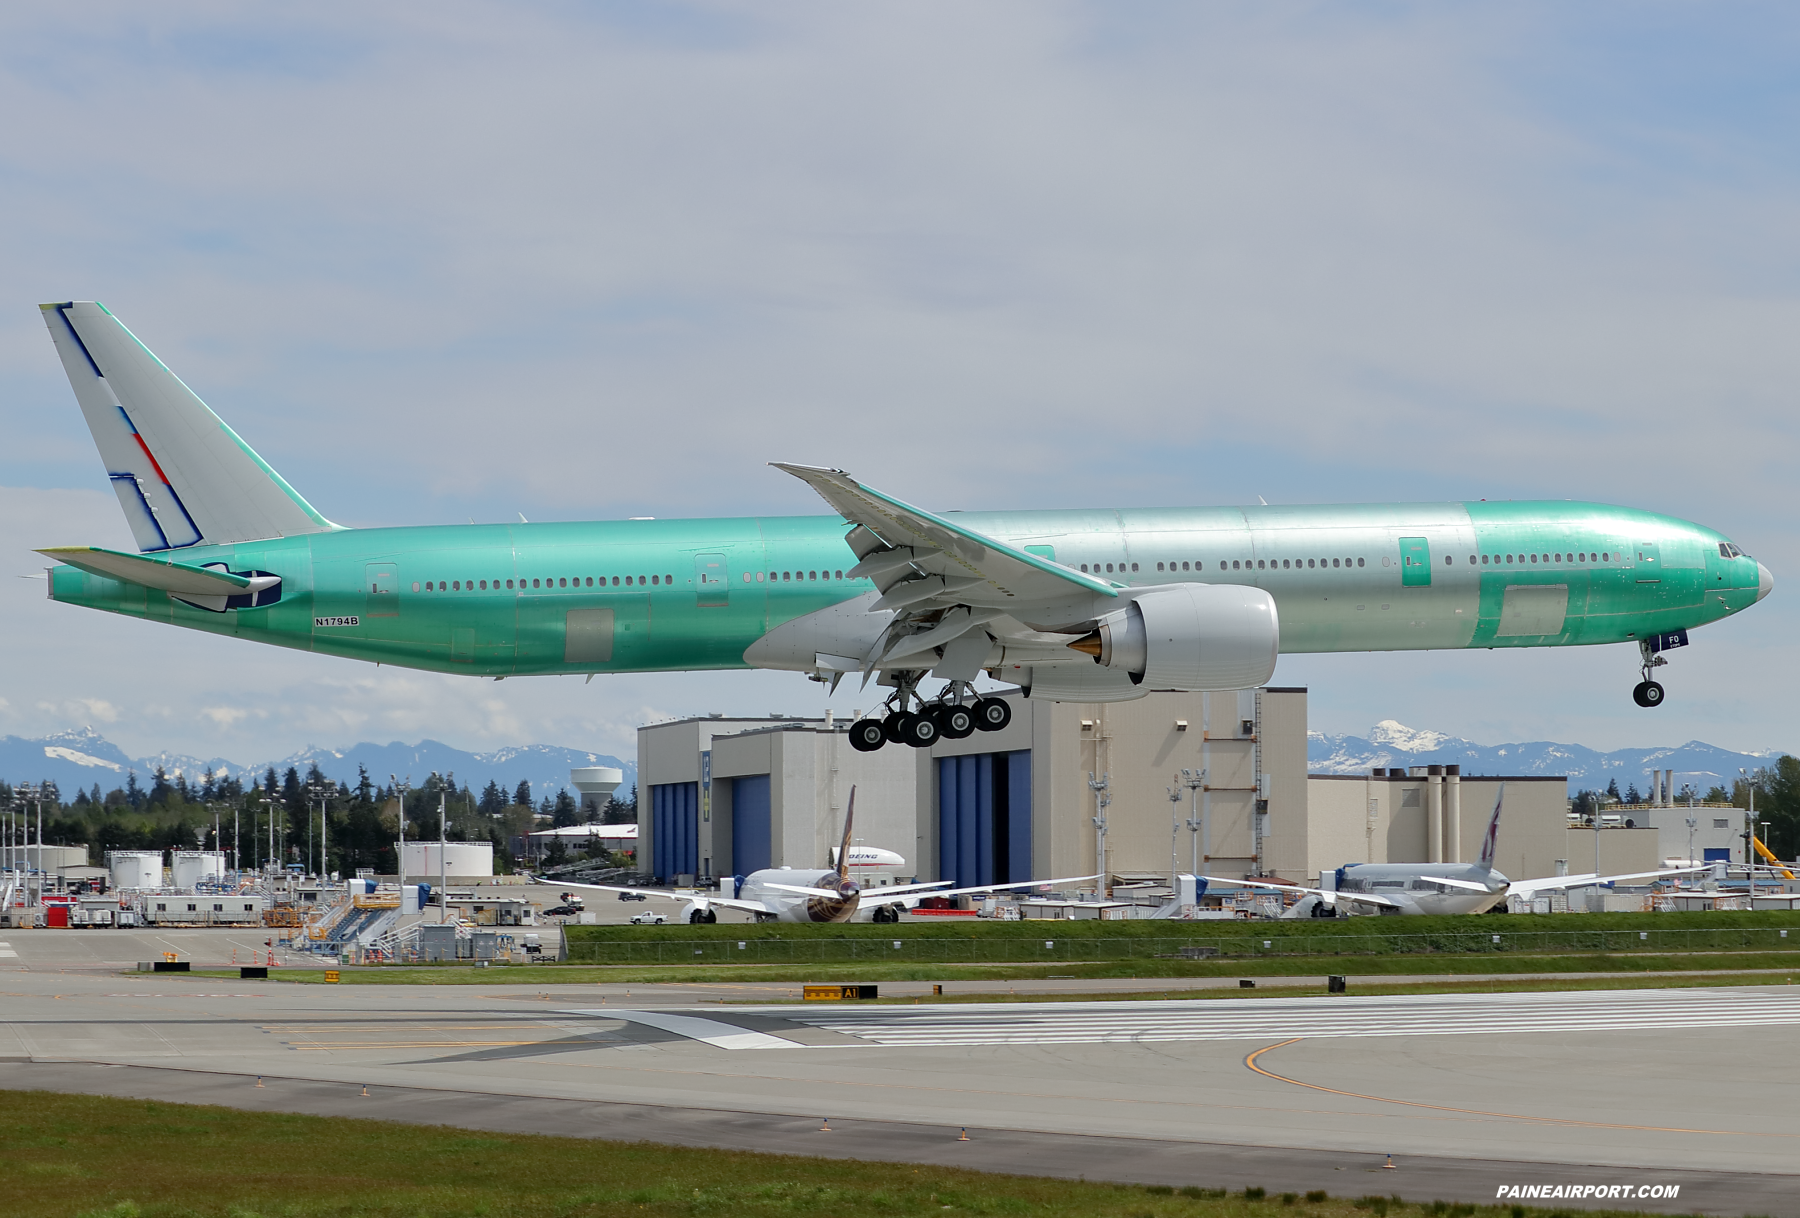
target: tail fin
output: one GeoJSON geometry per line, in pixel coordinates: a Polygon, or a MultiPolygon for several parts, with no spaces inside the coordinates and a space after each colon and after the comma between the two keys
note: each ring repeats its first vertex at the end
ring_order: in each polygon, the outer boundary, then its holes
{"type": "Polygon", "coordinates": [[[853,785],[850,791],[842,840],[838,853],[837,864],[837,871],[840,881],[848,880],[850,853],[852,841],[854,806],[856,787],[853,785]]]}
{"type": "Polygon", "coordinates": [[[1498,826],[1502,810],[1505,784],[1501,782],[1493,811],[1484,836],[1478,864],[1483,870],[1491,870],[1494,864],[1498,826]]]}
{"type": "Polygon", "coordinates": [[[98,302],[64,302],[40,306],[76,396],[141,551],[156,551],[325,531],[335,529],[98,302]]]}

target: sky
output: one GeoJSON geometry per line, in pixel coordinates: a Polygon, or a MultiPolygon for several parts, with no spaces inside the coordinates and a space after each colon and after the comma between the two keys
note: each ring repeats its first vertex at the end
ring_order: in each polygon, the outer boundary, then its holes
{"type": "Polygon", "coordinates": [[[1671,656],[1662,709],[1635,707],[1636,648],[1284,657],[1275,681],[1308,686],[1315,730],[1360,733],[1384,718],[1484,742],[1559,739],[1605,749],[1701,740],[1740,750],[1800,748],[1800,716],[1779,673],[1795,671],[1800,537],[1793,508],[1800,353],[1800,9],[1773,4],[941,3],[239,5],[235,3],[0,7],[0,270],[0,733],[34,735],[89,724],[134,754],[166,750],[249,762],[315,746],[429,737],[472,750],[535,742],[628,754],[639,722],[688,713],[849,713],[872,698],[779,673],[702,673],[485,682],[395,670],[196,635],[45,602],[36,545],[131,543],[35,304],[99,298],[325,515],[345,525],[815,513],[819,502],[768,460],[830,465],[934,510],[1580,497],[1661,511],[1722,530],[1776,574],[1775,595],[1671,656]]]}

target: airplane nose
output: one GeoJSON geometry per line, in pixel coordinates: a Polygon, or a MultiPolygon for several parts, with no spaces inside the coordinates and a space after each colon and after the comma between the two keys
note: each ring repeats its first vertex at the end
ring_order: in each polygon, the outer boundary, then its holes
{"type": "Polygon", "coordinates": [[[1758,567],[1759,579],[1756,598],[1758,602],[1767,597],[1773,589],[1774,583],[1772,574],[1767,567],[1759,562],[1758,567]]]}

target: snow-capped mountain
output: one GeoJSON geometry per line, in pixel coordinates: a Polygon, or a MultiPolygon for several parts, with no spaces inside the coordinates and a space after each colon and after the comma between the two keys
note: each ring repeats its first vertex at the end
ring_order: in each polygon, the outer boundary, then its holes
{"type": "Polygon", "coordinates": [[[1483,745],[1431,730],[1413,729],[1392,720],[1383,720],[1362,737],[1309,732],[1308,763],[1311,772],[1339,774],[1363,773],[1369,769],[1457,763],[1465,774],[1567,775],[1571,790],[1600,789],[1616,779],[1622,791],[1632,784],[1647,792],[1652,769],[1674,769],[1676,788],[1691,784],[1702,792],[1716,783],[1728,787],[1740,768],[1755,771],[1780,753],[1740,754],[1695,740],[1675,747],[1621,749],[1604,752],[1573,744],[1535,742],[1483,745]]]}
{"type": "Polygon", "coordinates": [[[342,783],[355,783],[360,764],[376,782],[385,784],[391,774],[420,785],[430,773],[453,774],[458,786],[472,785],[478,790],[494,780],[511,793],[520,781],[529,782],[536,797],[568,787],[570,768],[607,765],[625,772],[620,794],[627,793],[636,780],[636,762],[588,751],[543,745],[512,747],[475,754],[434,741],[366,743],[342,750],[308,748],[281,759],[242,766],[223,758],[202,759],[167,751],[148,757],[132,758],[88,726],[35,739],[0,736],[0,778],[12,782],[54,781],[66,797],[98,784],[103,793],[124,786],[131,771],[145,787],[160,764],[171,780],[181,775],[194,782],[209,770],[246,779],[259,778],[272,766],[279,776],[291,765],[304,774],[315,762],[326,777],[342,783]]]}

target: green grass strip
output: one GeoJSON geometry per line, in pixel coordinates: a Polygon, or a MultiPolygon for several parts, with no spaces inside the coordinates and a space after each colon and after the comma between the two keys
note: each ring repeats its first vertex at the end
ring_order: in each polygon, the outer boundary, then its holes
{"type": "Polygon", "coordinates": [[[1529,1218],[1561,1212],[1514,1206],[1410,1204],[1386,1197],[1352,1199],[1278,1192],[1282,1181],[1228,1194],[1201,1178],[1184,1187],[1145,1187],[993,1174],[945,1168],[515,1134],[484,1133],[344,1118],[258,1113],[215,1107],[53,1093],[0,1092],[9,1115],[0,1178],[5,1213],[45,1218],[593,1218],[625,1214],[641,1218],[845,1218],[850,1215],[981,1215],[1101,1218],[1426,1218],[1529,1218]]]}

